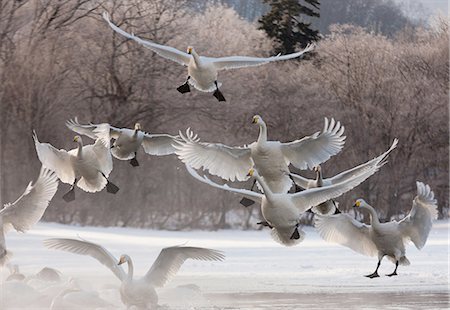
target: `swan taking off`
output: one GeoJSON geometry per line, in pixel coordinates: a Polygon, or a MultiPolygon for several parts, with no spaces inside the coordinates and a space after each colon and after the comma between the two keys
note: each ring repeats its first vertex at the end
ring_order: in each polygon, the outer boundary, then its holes
{"type": "Polygon", "coordinates": [[[105,20],[114,31],[129,39],[133,40],[163,57],[188,67],[188,74],[186,82],[176,89],[181,93],[185,93],[190,92],[189,83],[197,89],[204,92],[214,92],[214,97],[220,101],[227,101],[218,88],[222,85],[217,81],[218,71],[226,69],[232,69],[256,66],[262,65],[271,62],[291,59],[299,57],[305,53],[314,49],[313,45],[309,45],[302,51],[286,55],[280,55],[264,58],[241,56],[234,56],[217,58],[201,56],[197,54],[193,47],[188,47],[187,52],[183,52],[170,46],[166,46],[142,39],[121,29],[111,22],[108,13],[104,11],[103,16],[105,20]]]}
{"type": "Polygon", "coordinates": [[[424,246],[432,226],[432,221],[437,218],[437,202],[429,186],[421,182],[416,182],[417,188],[417,194],[413,201],[412,209],[408,215],[402,221],[393,221],[385,223],[380,223],[375,209],[362,199],[357,200],[354,207],[359,209],[363,209],[369,212],[371,225],[366,225],[357,221],[347,214],[339,214],[328,216],[317,216],[315,225],[324,240],[340,244],[350,248],[359,253],[370,256],[378,255],[378,263],[375,271],[366,277],[372,278],[379,277],[378,271],[382,258],[386,256],[395,262],[395,270],[387,276],[396,276],[398,265],[409,265],[410,263],[405,254],[405,245],[410,239],[419,250],[424,246]]]}
{"type": "Polygon", "coordinates": [[[62,198],[67,202],[73,201],[75,197],[74,189],[75,185],[87,192],[97,192],[101,190],[106,186],[108,192],[115,194],[120,189],[107,179],[113,167],[110,149],[110,141],[108,127],[98,128],[97,134],[102,136],[98,138],[93,145],[84,145],[80,136],[75,136],[73,141],[77,143],[78,147],[69,151],[62,149],[58,150],[50,144],[39,142],[36,132],[33,132],[33,137],[35,144],[37,154],[43,166],[55,172],[60,180],[64,183],[71,184],[71,188],[62,198]]]}
{"type": "Polygon", "coordinates": [[[13,203],[6,203],[0,213],[0,268],[8,261],[12,253],[6,250],[5,237],[6,232],[12,228],[19,232],[24,232],[29,229],[39,221],[57,190],[58,184],[57,176],[51,171],[42,167],[41,168],[39,176],[35,183],[30,182],[22,195],[13,203]]]}
{"type": "Polygon", "coordinates": [[[180,138],[166,134],[150,134],[143,131],[142,132],[140,123],[135,124],[134,129],[122,128],[116,128],[107,123],[99,124],[91,124],[83,125],[79,123],[77,117],[66,122],[66,126],[73,131],[79,134],[85,135],[95,140],[101,137],[98,133],[101,128],[109,128],[109,134],[111,138],[116,139],[111,147],[111,152],[114,157],[120,160],[130,160],[130,164],[135,167],[140,165],[136,158],[138,149],[142,146],[147,154],[160,156],[174,154],[175,148],[171,145],[180,138]]]}
{"type": "Polygon", "coordinates": [[[285,193],[292,187],[292,181],[289,175],[289,163],[299,169],[312,168],[327,160],[332,156],[340,152],[345,142],[344,127],[333,119],[329,122],[326,117],[323,130],[295,141],[285,143],[267,140],[267,127],[261,116],[255,115],[252,119],[252,123],[259,125],[259,136],[257,140],[248,146],[238,147],[232,147],[218,143],[203,143],[188,129],[185,135],[179,133],[184,142],[175,143],[176,153],[181,161],[195,169],[204,168],[212,174],[231,181],[244,181],[248,179],[248,172],[253,166],[273,193],[285,193]]]}
{"type": "Polygon", "coordinates": [[[43,240],[45,246],[52,249],[62,250],[77,254],[91,256],[110,269],[121,282],[120,294],[122,302],[128,307],[135,306],[139,308],[150,309],[155,309],[159,300],[154,287],[163,287],[178,271],[182,265],[187,259],[191,259],[207,261],[222,261],[225,257],[222,252],[206,248],[175,246],[162,249],[158,257],[144,277],[137,279],[133,279],[133,263],[130,257],[124,254],[118,260],[108,251],[100,245],[90,242],[72,239],[55,238],[43,240]],[[128,274],[119,265],[124,263],[128,263],[128,274]]]}
{"type": "Polygon", "coordinates": [[[259,223],[272,229],[271,233],[275,241],[287,246],[291,246],[301,242],[304,238],[304,232],[299,229],[299,224],[300,216],[309,209],[322,203],[330,199],[338,197],[361,183],[376,172],[384,165],[387,154],[383,154],[366,163],[364,167],[360,169],[356,169],[352,175],[341,182],[321,187],[313,188],[292,194],[288,193],[274,193],[255,169],[250,169],[249,176],[253,176],[260,184],[264,190],[263,194],[248,190],[229,187],[228,185],[220,185],[211,181],[205,176],[201,176],[193,169],[186,165],[188,172],[196,179],[211,186],[236,193],[246,198],[260,202],[262,214],[264,218],[264,222],[259,223]]]}

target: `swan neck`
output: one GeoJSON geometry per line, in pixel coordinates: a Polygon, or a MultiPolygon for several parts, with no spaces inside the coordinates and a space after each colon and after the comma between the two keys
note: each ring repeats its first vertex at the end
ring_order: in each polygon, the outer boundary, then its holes
{"type": "Polygon", "coordinates": [[[260,130],[258,140],[259,143],[263,143],[267,142],[267,128],[265,123],[263,122],[261,122],[260,126],[260,130]]]}
{"type": "Polygon", "coordinates": [[[273,196],[273,194],[271,190],[267,184],[259,175],[255,175],[255,178],[259,183],[263,189],[264,190],[264,194],[268,200],[271,200],[273,196]]]}
{"type": "Polygon", "coordinates": [[[196,50],[192,50],[191,54],[192,54],[194,61],[197,67],[201,66],[201,62],[200,57],[195,51],[196,50]]]}
{"type": "Polygon", "coordinates": [[[320,170],[319,170],[315,173],[317,174],[316,177],[316,181],[317,187],[322,187],[323,185],[323,183],[322,174],[320,170]]]}
{"type": "Polygon", "coordinates": [[[371,206],[367,204],[363,207],[369,211],[371,221],[371,225],[376,226],[380,224],[378,216],[374,208],[371,206]]]}
{"type": "Polygon", "coordinates": [[[80,158],[82,157],[82,151],[83,145],[81,141],[78,141],[77,157],[80,158]]]}
{"type": "Polygon", "coordinates": [[[126,261],[128,265],[128,271],[127,278],[130,282],[132,280],[134,271],[132,259],[128,257],[126,260],[126,261]]]}

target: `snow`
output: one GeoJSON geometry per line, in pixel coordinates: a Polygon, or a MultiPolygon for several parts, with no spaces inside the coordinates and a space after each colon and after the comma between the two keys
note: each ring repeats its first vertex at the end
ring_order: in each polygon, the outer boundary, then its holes
{"type": "MultiPolygon", "coordinates": [[[[54,268],[62,272],[65,281],[71,277],[77,279],[84,289],[96,291],[105,300],[123,309],[117,289],[120,283],[109,270],[90,257],[77,255],[66,252],[46,249],[42,244],[42,240],[54,237],[81,238],[101,244],[117,257],[125,253],[132,257],[135,267],[135,275],[140,276],[146,272],[163,247],[185,244],[222,250],[227,255],[224,262],[187,261],[180,271],[166,287],[158,290],[161,305],[169,309],[290,309],[297,308],[318,309],[449,309],[449,221],[436,221],[425,246],[420,252],[411,243],[407,248],[407,256],[411,262],[410,266],[399,266],[399,276],[391,278],[384,276],[372,280],[362,276],[373,272],[376,266],[377,258],[361,256],[347,248],[324,242],[311,226],[303,228],[307,235],[303,242],[293,247],[284,247],[271,240],[268,228],[261,231],[178,231],[174,232],[124,228],[77,227],[50,223],[40,223],[25,234],[11,232],[6,236],[7,247],[15,254],[11,263],[20,265],[20,272],[28,276],[34,275],[45,266],[54,268]],[[179,286],[194,284],[186,287],[179,286]]],[[[56,289],[51,284],[37,284],[32,281],[28,285],[17,282],[2,282],[2,309],[47,309],[56,289]]],[[[392,272],[394,265],[386,258],[379,269],[380,275],[392,272]]],[[[3,279],[9,275],[9,271],[5,268],[0,272],[3,279]]]]}

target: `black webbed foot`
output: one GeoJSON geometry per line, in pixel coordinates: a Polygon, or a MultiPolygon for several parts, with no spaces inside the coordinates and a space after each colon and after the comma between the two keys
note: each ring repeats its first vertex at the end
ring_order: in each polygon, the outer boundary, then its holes
{"type": "Polygon", "coordinates": [[[74,200],[75,200],[75,190],[73,186],[67,193],[62,196],[63,200],[68,203],[69,202],[70,202],[74,200]]]}
{"type": "Polygon", "coordinates": [[[241,204],[245,207],[248,207],[254,204],[255,202],[252,200],[245,197],[241,199],[240,204],[241,204]]]}
{"type": "Polygon", "coordinates": [[[300,239],[300,235],[298,231],[298,229],[296,226],[295,229],[293,233],[290,238],[292,240],[296,240],[300,239]]]}
{"type": "Polygon", "coordinates": [[[106,186],[107,192],[110,193],[115,194],[119,191],[119,187],[116,186],[116,185],[112,183],[108,180],[108,182],[106,186]]]}
{"type": "Polygon", "coordinates": [[[274,227],[272,226],[267,222],[266,221],[262,221],[257,223],[259,225],[261,225],[265,227],[269,227],[271,229],[274,227]]]}
{"type": "Polygon", "coordinates": [[[213,94],[214,97],[220,102],[225,102],[226,100],[222,93],[221,93],[219,89],[216,89],[213,94]]]}
{"type": "Polygon", "coordinates": [[[365,275],[365,277],[372,278],[380,277],[379,276],[378,272],[376,272],[375,270],[375,272],[369,275],[365,275]]]}
{"type": "Polygon", "coordinates": [[[178,91],[183,94],[186,93],[190,92],[190,87],[187,81],[186,83],[182,85],[177,88],[178,91]]]}
{"type": "Polygon", "coordinates": [[[140,166],[139,165],[139,163],[137,159],[136,158],[135,156],[134,158],[130,160],[130,164],[134,167],[140,166]]]}
{"type": "Polygon", "coordinates": [[[396,276],[398,275],[396,272],[395,270],[393,273],[385,275],[389,277],[396,276]]]}

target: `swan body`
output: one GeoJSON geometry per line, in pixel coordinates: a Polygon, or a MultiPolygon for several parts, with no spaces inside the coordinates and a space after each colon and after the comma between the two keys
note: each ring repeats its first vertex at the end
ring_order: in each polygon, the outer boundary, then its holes
{"type": "Polygon", "coordinates": [[[258,140],[248,146],[238,147],[232,147],[217,143],[202,143],[188,128],[186,135],[180,134],[183,141],[175,143],[176,153],[181,161],[195,169],[202,168],[226,180],[235,181],[244,181],[249,178],[247,174],[251,168],[255,168],[272,192],[279,193],[286,193],[292,185],[292,181],[289,175],[289,163],[299,169],[311,168],[327,160],[342,149],[345,139],[343,135],[344,127],[333,119],[329,122],[326,117],[323,130],[314,134],[292,142],[267,141],[267,126],[259,115],[255,115],[252,120],[252,124],[259,124],[259,135],[258,140]]]}
{"type": "Polygon", "coordinates": [[[113,30],[121,35],[138,43],[151,50],[162,57],[178,63],[188,68],[188,77],[185,84],[177,88],[182,94],[190,91],[188,83],[197,89],[204,92],[214,92],[214,96],[220,101],[226,101],[219,90],[220,84],[217,80],[219,70],[242,68],[263,65],[271,62],[291,59],[300,57],[306,53],[314,49],[314,45],[308,45],[304,50],[294,53],[286,55],[280,55],[264,58],[241,56],[234,56],[217,58],[201,56],[197,54],[193,47],[188,47],[187,52],[183,52],[172,47],[162,45],[146,40],[140,38],[123,30],[110,21],[109,14],[104,11],[103,18],[113,30]]]}
{"type": "Polygon", "coordinates": [[[111,253],[101,246],[91,242],[72,239],[67,239],[57,238],[44,240],[44,245],[49,248],[67,251],[72,253],[91,256],[110,269],[121,282],[120,293],[122,302],[128,307],[136,307],[139,309],[153,309],[157,307],[158,297],[155,288],[164,286],[179,270],[185,260],[190,259],[210,261],[223,261],[224,255],[219,251],[203,248],[178,246],[165,248],[161,251],[158,257],[144,277],[138,279],[134,279],[134,269],[132,259],[127,255],[122,255],[118,262],[111,253]],[[119,265],[128,263],[128,272],[126,273],[119,265]]]}
{"type": "MultiPolygon", "coordinates": [[[[398,139],[394,139],[394,140],[390,148],[385,152],[383,154],[372,160],[347,170],[340,173],[330,178],[323,178],[322,168],[319,165],[313,168],[316,173],[316,179],[311,179],[305,178],[300,175],[291,173],[290,175],[295,184],[299,186],[304,189],[316,188],[317,187],[327,186],[348,180],[356,173],[365,169],[369,166],[374,164],[374,162],[378,161],[384,157],[386,158],[398,145],[398,139]]],[[[335,212],[339,212],[336,207],[334,201],[330,200],[312,208],[312,212],[322,215],[329,215],[335,212]]]]}
{"type": "Polygon", "coordinates": [[[57,190],[58,184],[57,176],[49,170],[42,167],[41,168],[39,176],[35,183],[30,182],[23,193],[15,202],[5,204],[0,211],[0,267],[9,261],[12,255],[6,248],[5,235],[10,229],[14,229],[19,232],[24,232],[32,228],[41,218],[57,190]]]}
{"type": "Polygon", "coordinates": [[[385,255],[396,264],[395,271],[387,276],[396,276],[398,265],[409,265],[410,263],[405,254],[405,245],[410,239],[419,250],[424,246],[432,226],[432,221],[437,218],[437,202],[434,198],[434,194],[431,190],[429,186],[421,182],[416,182],[417,188],[417,194],[413,201],[412,209],[408,215],[401,221],[392,221],[384,223],[380,223],[377,213],[374,208],[362,199],[358,199],[354,206],[359,209],[366,210],[370,215],[370,225],[366,225],[355,220],[347,214],[340,214],[329,216],[323,216],[317,217],[315,225],[318,230],[320,235],[327,241],[334,242],[346,246],[359,253],[370,256],[378,256],[378,262],[376,270],[371,274],[366,276],[372,278],[379,277],[378,270],[382,259],[385,255]]]}
{"type": "MultiPolygon", "coordinates": [[[[77,143],[78,147],[69,151],[63,149],[59,150],[52,146],[51,144],[39,142],[35,131],[33,136],[38,157],[44,167],[54,171],[61,181],[72,185],[71,189],[69,193],[73,192],[75,184],[84,191],[89,192],[96,192],[101,191],[106,185],[109,192],[114,193],[118,191],[117,187],[108,181],[108,177],[113,167],[110,149],[109,128],[103,127],[96,130],[101,137],[97,139],[93,145],[84,145],[80,136],[75,136],[73,141],[77,143]],[[116,188],[110,190],[110,187],[116,188]]],[[[70,200],[76,199],[73,195],[70,200]]]]}
{"type": "Polygon", "coordinates": [[[79,123],[77,117],[66,122],[66,126],[73,131],[79,134],[85,135],[93,139],[102,138],[98,134],[99,130],[101,133],[101,128],[108,128],[110,137],[115,140],[111,148],[111,154],[116,158],[120,160],[131,160],[136,158],[136,155],[140,147],[142,146],[147,154],[160,156],[172,154],[176,151],[172,145],[178,138],[177,136],[173,136],[166,134],[150,134],[141,130],[141,125],[136,122],[134,129],[124,128],[118,128],[106,123],[100,124],[94,124],[90,123],[86,125],[79,123]]]}
{"type": "Polygon", "coordinates": [[[354,188],[376,172],[387,162],[385,160],[387,155],[385,153],[375,158],[362,168],[354,171],[351,176],[342,181],[327,186],[312,188],[292,194],[288,193],[276,193],[271,190],[265,181],[259,174],[256,169],[250,169],[249,176],[253,176],[260,184],[264,190],[263,194],[248,190],[229,187],[228,185],[220,185],[212,181],[205,176],[201,176],[192,168],[186,165],[188,172],[196,179],[211,186],[239,194],[244,197],[261,203],[261,211],[265,221],[263,225],[268,226],[272,229],[271,233],[275,241],[287,246],[291,246],[300,243],[304,238],[304,232],[299,229],[299,221],[301,214],[313,207],[333,198],[335,198],[354,188]]]}

